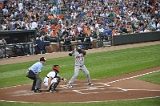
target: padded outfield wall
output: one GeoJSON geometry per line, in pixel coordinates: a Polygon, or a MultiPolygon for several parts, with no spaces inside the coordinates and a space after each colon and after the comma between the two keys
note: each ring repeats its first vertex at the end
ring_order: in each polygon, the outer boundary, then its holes
{"type": "Polygon", "coordinates": [[[156,41],[160,41],[160,31],[156,31],[154,32],[150,32],[142,33],[134,34],[130,34],[116,35],[112,36],[112,46],[120,45],[127,44],[137,43],[144,42],[156,41]]]}

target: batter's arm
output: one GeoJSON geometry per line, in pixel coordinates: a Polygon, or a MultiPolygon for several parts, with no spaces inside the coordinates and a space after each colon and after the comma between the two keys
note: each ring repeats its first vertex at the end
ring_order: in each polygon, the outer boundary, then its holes
{"type": "Polygon", "coordinates": [[[75,51],[71,51],[70,53],[69,51],[69,56],[72,56],[74,52],[75,51]]]}
{"type": "Polygon", "coordinates": [[[70,52],[69,51],[69,56],[73,56],[74,53],[77,49],[77,47],[74,47],[74,50],[70,52]]]}

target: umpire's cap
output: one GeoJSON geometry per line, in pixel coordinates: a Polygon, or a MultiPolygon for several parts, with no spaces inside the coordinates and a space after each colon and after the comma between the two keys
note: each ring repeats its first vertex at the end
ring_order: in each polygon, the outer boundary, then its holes
{"type": "Polygon", "coordinates": [[[42,57],[41,56],[40,61],[44,61],[45,63],[46,59],[47,58],[42,57]]]}

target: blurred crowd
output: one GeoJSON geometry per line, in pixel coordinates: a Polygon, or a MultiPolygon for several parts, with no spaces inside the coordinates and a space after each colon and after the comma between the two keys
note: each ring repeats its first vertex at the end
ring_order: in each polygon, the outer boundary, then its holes
{"type": "Polygon", "coordinates": [[[73,38],[77,36],[94,36],[96,37],[100,35],[106,36],[111,35],[127,34],[147,32],[154,31],[160,31],[160,0],[1,0],[0,11],[1,16],[0,21],[0,30],[26,30],[35,29],[37,32],[37,36],[42,40],[51,40],[56,41],[58,37],[64,38],[69,37],[73,38]]]}

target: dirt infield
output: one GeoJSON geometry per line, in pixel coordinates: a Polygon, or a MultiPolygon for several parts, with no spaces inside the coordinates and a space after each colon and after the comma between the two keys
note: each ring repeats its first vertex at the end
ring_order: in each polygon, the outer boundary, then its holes
{"type": "MultiPolygon", "coordinates": [[[[0,100],[2,101],[29,102],[96,102],[101,101],[118,100],[129,99],[146,98],[150,98],[159,97],[160,95],[160,85],[147,82],[138,80],[137,81],[136,77],[151,73],[158,72],[160,71],[160,66],[153,68],[144,70],[123,75],[105,79],[92,79],[93,81],[94,86],[90,87],[87,85],[87,81],[85,80],[76,80],[73,86],[73,88],[66,88],[65,83],[61,82],[57,88],[58,88],[59,92],[55,93],[44,92],[40,93],[35,93],[32,91],[30,91],[31,84],[24,85],[20,85],[12,87],[4,88],[0,89],[0,100]]],[[[87,53],[92,53],[97,52],[114,50],[123,49],[142,46],[147,46],[151,45],[160,44],[160,42],[150,42],[146,43],[142,43],[129,45],[125,45],[109,47],[88,50],[87,53]]],[[[32,56],[26,57],[28,56],[6,59],[2,59],[0,60],[0,64],[10,64],[20,62],[25,62],[29,61],[38,60],[42,55],[34,55],[36,56],[32,56]]],[[[43,54],[47,58],[52,58],[63,57],[68,55],[68,53],[64,52],[58,52],[60,53],[43,54]]]]}

